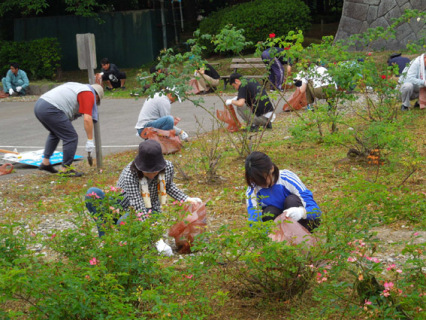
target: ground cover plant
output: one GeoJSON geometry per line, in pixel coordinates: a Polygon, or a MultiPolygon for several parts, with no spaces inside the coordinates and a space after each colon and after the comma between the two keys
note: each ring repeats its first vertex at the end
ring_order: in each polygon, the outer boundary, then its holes
{"type": "MultiPolygon", "coordinates": [[[[369,73],[362,73],[364,81],[376,81],[374,96],[363,89],[360,79],[355,79],[362,89],[351,97],[340,96],[333,106],[317,104],[315,112],[307,111],[279,114],[272,131],[231,134],[219,126],[212,132],[199,132],[199,138],[188,142],[179,154],[165,156],[180,167],[176,181],[187,193],[208,200],[208,224],[207,231],[195,240],[192,255],[158,256],[154,244],[182,214],[182,204],[170,201],[162,214],[141,223],[136,211],[120,226],[109,225],[106,237],[98,238],[95,223],[85,208],[83,197],[89,187],[96,186],[109,191],[111,198],[106,210],[113,214],[120,209],[113,205],[120,191],[112,188],[125,165],[134,158],[135,150],[105,157],[102,173],[80,162],[88,174],[79,180],[37,175],[2,182],[2,219],[0,231],[0,316],[5,319],[343,319],[423,319],[425,284],[424,250],[426,201],[422,187],[425,181],[424,112],[417,109],[401,114],[395,111],[400,105],[390,90],[391,83],[381,78],[382,71],[391,72],[386,67],[367,61],[369,73]],[[271,241],[267,236],[274,226],[272,222],[248,226],[245,205],[244,157],[251,149],[267,153],[280,168],[287,168],[296,173],[313,193],[323,212],[320,227],[314,234],[319,244],[309,248],[303,243],[297,246],[271,241]],[[40,224],[53,217],[69,222],[68,227],[40,229],[40,224]],[[387,238],[387,234],[394,230],[400,237],[387,238]],[[359,150],[359,156],[351,157],[350,149],[359,150]],[[242,146],[254,139],[248,149],[242,146]]],[[[166,86],[174,86],[185,91],[182,81],[186,76],[182,69],[173,69],[176,61],[193,70],[193,62],[202,62],[199,48],[194,44],[191,55],[178,55],[166,51],[160,63],[167,62],[173,76],[164,79],[166,86]]],[[[308,49],[326,60],[323,51],[332,50],[331,42],[326,40],[317,46],[308,49]]],[[[265,41],[266,45],[289,40],[273,37],[265,41]]],[[[240,32],[228,28],[224,36],[240,36],[240,32]]],[[[203,108],[203,100],[189,96],[185,97],[203,108]]],[[[295,45],[289,54],[302,54],[304,49],[295,45]]],[[[286,36],[300,36],[295,33],[286,36]]]]}

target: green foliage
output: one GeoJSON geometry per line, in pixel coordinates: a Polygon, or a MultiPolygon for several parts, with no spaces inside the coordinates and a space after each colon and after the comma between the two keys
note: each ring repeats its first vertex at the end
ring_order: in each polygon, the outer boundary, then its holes
{"type": "MultiPolygon", "coordinates": [[[[305,32],[310,25],[309,9],[301,0],[256,0],[220,10],[210,15],[200,23],[200,30],[202,34],[208,34],[217,35],[226,26],[230,24],[238,29],[243,29],[245,38],[253,44],[262,41],[271,34],[286,35],[289,31],[299,29],[305,32]]],[[[208,47],[207,52],[213,51],[213,47],[205,42],[208,47]]]]}
{"type": "MultiPolygon", "coordinates": [[[[182,268],[164,264],[163,259],[159,257],[154,245],[170,224],[168,220],[156,214],[147,221],[141,221],[137,214],[131,213],[121,226],[109,226],[105,236],[98,238],[94,231],[94,222],[81,210],[73,221],[74,228],[52,234],[48,237],[42,237],[31,233],[17,225],[2,225],[0,232],[0,304],[17,300],[27,307],[27,317],[34,319],[143,319],[161,318],[165,313],[171,319],[202,319],[212,312],[207,302],[212,298],[199,293],[200,284],[206,270],[200,265],[182,268]],[[40,243],[44,252],[55,259],[48,259],[30,248],[40,247],[40,243]]],[[[22,319],[22,312],[0,311],[1,319],[22,319]]],[[[224,296],[218,293],[217,300],[224,300],[224,296]]],[[[73,207],[84,208],[81,203],[73,207]]]]}
{"type": "Polygon", "coordinates": [[[254,223],[252,227],[232,228],[227,225],[220,227],[218,231],[203,235],[209,238],[208,242],[199,241],[196,247],[204,253],[198,259],[207,265],[221,265],[222,279],[230,279],[240,284],[239,293],[250,297],[259,296],[266,300],[270,299],[286,300],[301,294],[308,289],[314,275],[312,268],[308,267],[318,259],[319,252],[303,243],[295,246],[286,242],[274,242],[267,236],[274,226],[273,222],[267,223],[254,223]]]}
{"type": "Polygon", "coordinates": [[[17,62],[21,69],[25,71],[30,79],[51,79],[55,77],[58,67],[60,67],[61,49],[58,40],[55,38],[45,38],[23,42],[14,42],[4,41],[0,42],[0,73],[5,74],[9,68],[11,62],[17,62]]]}

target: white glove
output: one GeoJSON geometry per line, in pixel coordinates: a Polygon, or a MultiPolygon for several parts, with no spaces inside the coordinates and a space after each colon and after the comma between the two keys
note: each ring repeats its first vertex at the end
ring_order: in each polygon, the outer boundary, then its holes
{"type": "Polygon", "coordinates": [[[284,211],[285,214],[286,212],[286,217],[289,217],[295,220],[296,221],[298,221],[303,218],[304,219],[306,219],[307,215],[307,213],[304,207],[293,207],[284,211]]]}
{"type": "Polygon", "coordinates": [[[186,200],[186,202],[195,203],[200,203],[203,201],[199,198],[194,198],[188,197],[186,200]]]}
{"type": "Polygon", "coordinates": [[[88,139],[86,143],[86,144],[85,148],[87,152],[93,152],[95,148],[95,146],[93,140],[88,139]]]}
{"type": "Polygon", "coordinates": [[[159,239],[161,240],[157,241],[155,245],[157,250],[159,253],[169,257],[174,255],[171,247],[164,242],[163,239],[159,239]]]}
{"type": "Polygon", "coordinates": [[[104,72],[101,72],[100,75],[103,76],[104,74],[104,72]]]}
{"type": "Polygon", "coordinates": [[[225,103],[227,105],[232,105],[232,103],[233,99],[227,99],[225,103]]]}
{"type": "Polygon", "coordinates": [[[194,73],[194,76],[198,76],[198,72],[196,70],[194,73]]]}
{"type": "Polygon", "coordinates": [[[13,95],[14,91],[12,88],[10,89],[9,90],[9,95],[13,95]]]}
{"type": "Polygon", "coordinates": [[[19,92],[23,89],[21,88],[23,87],[19,86],[17,88],[16,86],[16,91],[19,92]]]}

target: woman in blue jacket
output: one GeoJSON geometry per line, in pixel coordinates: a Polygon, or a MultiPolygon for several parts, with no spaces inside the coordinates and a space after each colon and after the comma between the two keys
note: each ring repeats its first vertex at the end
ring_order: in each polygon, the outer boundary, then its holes
{"type": "Polygon", "coordinates": [[[246,158],[245,165],[245,176],[248,187],[246,193],[247,199],[248,221],[265,221],[272,220],[282,214],[292,218],[310,231],[319,226],[321,212],[318,205],[313,198],[312,192],[307,189],[296,174],[288,170],[279,170],[267,155],[261,152],[253,152],[246,158]]]}

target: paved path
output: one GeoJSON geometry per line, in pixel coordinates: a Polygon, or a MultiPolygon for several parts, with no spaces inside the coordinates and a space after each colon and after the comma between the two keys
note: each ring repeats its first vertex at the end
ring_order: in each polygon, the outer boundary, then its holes
{"type": "MultiPolygon", "coordinates": [[[[36,101],[27,101],[23,102],[2,100],[0,104],[0,149],[14,150],[16,148],[20,152],[31,151],[43,149],[47,135],[47,131],[34,116],[33,108],[36,101]]],[[[136,148],[141,141],[134,128],[140,110],[145,99],[103,99],[100,108],[100,124],[103,155],[114,153],[136,148]]],[[[183,101],[182,103],[176,102],[172,106],[172,114],[182,119],[178,126],[188,133],[190,137],[195,137],[199,127],[194,116],[202,123],[205,131],[211,129],[211,117],[208,112],[199,107],[194,106],[190,101],[183,101]]],[[[72,122],[79,136],[79,144],[76,154],[86,156],[84,148],[86,141],[82,118],[72,122]]],[[[211,111],[223,107],[221,100],[215,95],[207,95],[203,97],[205,101],[204,106],[211,111]]],[[[14,166],[18,173],[31,172],[35,168],[18,164],[14,166]]],[[[14,174],[0,176],[1,180],[14,174]]],[[[57,150],[61,151],[62,147],[60,143],[57,150]]],[[[224,96],[225,100],[232,96],[224,96]]]]}

